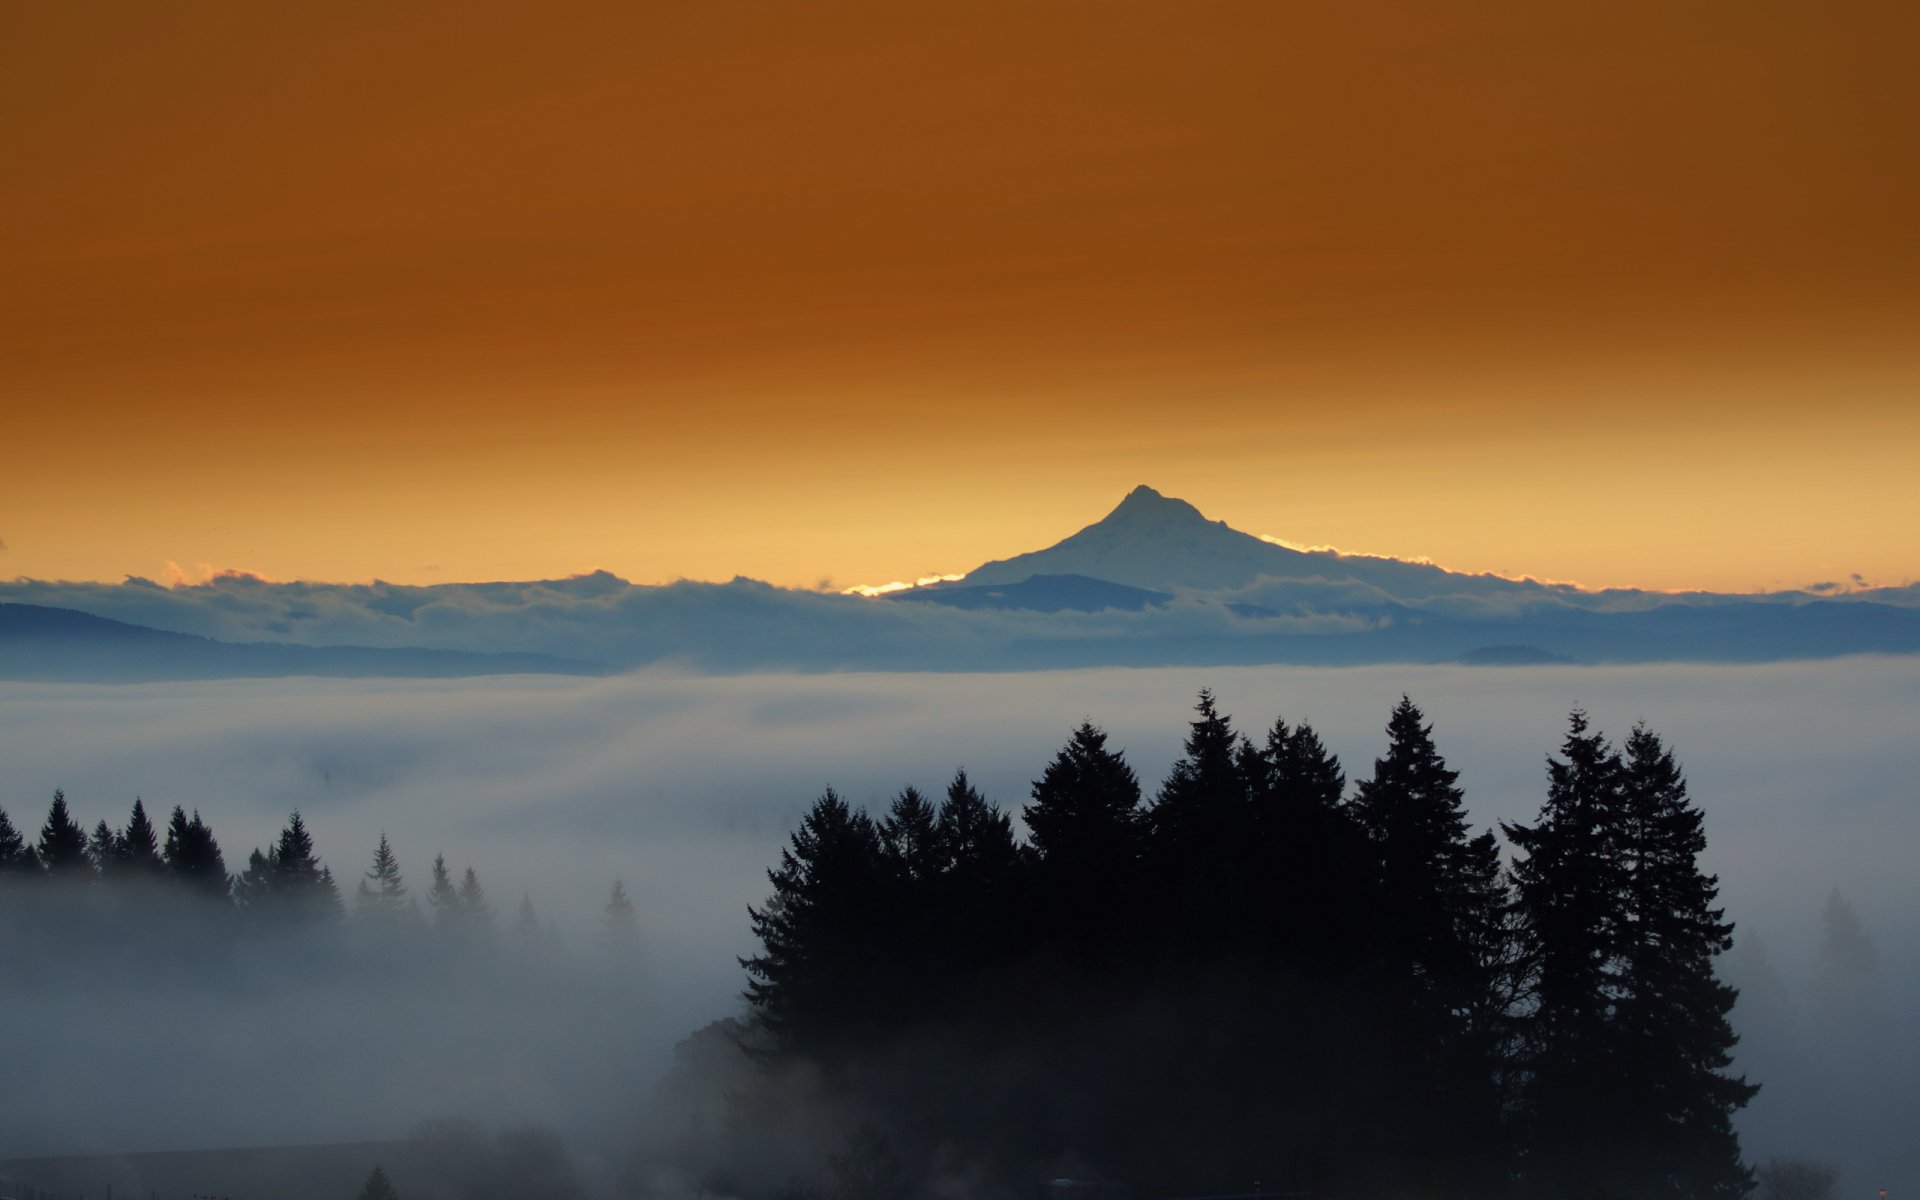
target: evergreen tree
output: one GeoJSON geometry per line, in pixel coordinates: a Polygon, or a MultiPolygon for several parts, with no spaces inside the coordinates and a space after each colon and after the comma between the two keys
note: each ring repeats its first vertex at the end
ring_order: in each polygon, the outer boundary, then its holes
{"type": "Polygon", "coordinates": [[[516,913],[516,918],[511,930],[516,941],[523,946],[533,946],[539,942],[542,929],[529,894],[524,894],[516,913]]]}
{"type": "Polygon", "coordinates": [[[81,879],[90,877],[93,871],[87,834],[71,817],[63,792],[56,789],[46,821],[41,830],[37,850],[37,857],[51,878],[58,879],[81,879]]]}
{"type": "Polygon", "coordinates": [[[273,893],[288,915],[302,921],[323,922],[336,920],[344,913],[337,888],[330,872],[315,855],[312,839],[299,812],[295,810],[290,816],[288,825],[283,829],[271,860],[275,875],[273,893]]]}
{"type": "Polygon", "coordinates": [[[1822,933],[1813,990],[1817,1010],[1827,1019],[1854,1020],[1877,1009],[1881,984],[1881,966],[1877,948],[1855,910],[1838,888],[1831,889],[1822,911],[1822,933]]]}
{"type": "Polygon", "coordinates": [[[236,905],[253,921],[260,922],[270,919],[274,911],[273,885],[275,875],[271,858],[257,847],[249,852],[248,865],[231,881],[232,897],[236,905]]]}
{"type": "Polygon", "coordinates": [[[615,879],[610,890],[609,898],[602,911],[598,932],[598,940],[609,961],[618,970],[627,971],[637,967],[640,950],[640,932],[636,911],[622,879],[615,879]]]}
{"type": "Polygon", "coordinates": [[[38,866],[33,850],[13,824],[4,810],[0,808],[0,880],[7,876],[25,874],[38,866]]]}
{"type": "Polygon", "coordinates": [[[1618,1069],[1624,1049],[1612,1014],[1621,993],[1621,958],[1628,936],[1621,897],[1627,885],[1622,761],[1578,709],[1571,716],[1559,759],[1548,758],[1548,797],[1534,825],[1502,826],[1520,857],[1512,869],[1531,973],[1530,1005],[1524,1019],[1522,1141],[1527,1147],[1526,1175],[1531,1185],[1556,1195],[1616,1194],[1624,1182],[1621,1147],[1631,1137],[1625,1114],[1633,1099],[1618,1069]]]}
{"type": "Polygon", "coordinates": [[[768,874],[774,892],[764,904],[748,912],[762,952],[741,962],[749,977],[745,996],[758,1023],[779,1051],[815,1056],[871,1036],[877,1026],[876,985],[889,982],[884,948],[873,938],[887,879],[878,830],[868,815],[853,810],[830,787],[811,808],[783,851],[779,867],[768,874]]]}
{"type": "MultiPolygon", "coordinates": [[[[933,924],[946,958],[949,981],[956,973],[961,980],[976,978],[991,965],[1010,958],[1021,944],[1008,934],[1024,907],[1021,851],[1013,835],[1010,816],[993,806],[973,787],[964,770],[957,770],[936,815],[936,838],[944,853],[944,869],[934,896],[933,924]]],[[[958,1003],[967,998],[951,986],[947,993],[958,1003]]]]}
{"type": "Polygon", "coordinates": [[[295,809],[275,844],[264,855],[256,848],[249,857],[249,865],[235,886],[236,899],[258,920],[297,926],[332,923],[344,915],[338,889],[330,872],[315,855],[312,839],[301,814],[295,809]]]}
{"type": "Polygon", "coordinates": [[[457,932],[462,926],[462,910],[459,890],[452,879],[443,854],[436,854],[431,870],[431,882],[428,894],[428,904],[436,930],[449,934],[457,932]]]}
{"type": "Polygon", "coordinates": [[[404,920],[412,911],[397,859],[383,830],[369,869],[357,887],[357,911],[360,918],[383,924],[390,927],[404,920]]]}
{"type": "Polygon", "coordinates": [[[475,869],[469,865],[464,871],[459,890],[458,906],[461,926],[469,937],[487,937],[495,932],[493,909],[487,901],[475,869]]]}
{"type": "Polygon", "coordinates": [[[896,881],[905,886],[929,884],[944,872],[948,853],[941,840],[935,807],[916,789],[909,786],[898,795],[878,827],[885,861],[896,881]]]}
{"type": "Polygon", "coordinates": [[[382,1167],[376,1164],[369,1175],[358,1200],[398,1200],[398,1196],[382,1167]]]}
{"type": "Polygon", "coordinates": [[[162,856],[165,864],[175,879],[196,894],[210,900],[226,901],[233,885],[225,866],[223,854],[209,826],[204,823],[196,809],[190,821],[182,808],[176,804],[170,816],[162,856]]]}
{"type": "Polygon", "coordinates": [[[1145,818],[1145,863],[1158,905],[1159,943],[1181,959],[1213,959],[1250,948],[1256,896],[1252,806],[1244,766],[1255,757],[1233,731],[1229,719],[1219,712],[1211,691],[1200,691],[1181,760],[1175,762],[1145,818]]]}
{"type": "Polygon", "coordinates": [[[133,875],[150,878],[165,872],[166,864],[161,857],[155,829],[140,798],[136,796],[127,824],[119,836],[119,844],[123,863],[133,875]]]}
{"type": "Polygon", "coordinates": [[[1030,802],[1021,811],[1034,852],[1035,922],[1041,937],[1063,953],[1084,962],[1113,962],[1121,952],[1118,943],[1127,937],[1140,903],[1141,791],[1137,777],[1122,755],[1107,749],[1107,734],[1084,721],[1033,785],[1030,802]]]}
{"type": "Polygon", "coordinates": [[[1369,875],[1361,830],[1343,804],[1347,781],[1341,766],[1308,723],[1291,729],[1284,719],[1276,719],[1260,749],[1242,752],[1242,769],[1249,791],[1252,846],[1262,890],[1255,902],[1263,942],[1282,968],[1324,974],[1352,963],[1365,954],[1369,935],[1365,922],[1369,875]]]}
{"type": "Polygon", "coordinates": [[[1622,777],[1625,943],[1622,948],[1620,994],[1615,1015],[1626,1054],[1618,1069],[1627,1079],[1638,1134],[1623,1156],[1643,1169],[1634,1194],[1683,1200],[1708,1197],[1737,1200],[1753,1187],[1752,1173],[1742,1164],[1731,1115],[1750,1100],[1758,1088],[1728,1073],[1736,1037],[1728,1020],[1738,994],[1716,977],[1714,959],[1731,948],[1733,925],[1715,905],[1719,884],[1697,866],[1706,844],[1701,811],[1690,800],[1682,771],[1660,738],[1640,724],[1627,739],[1622,777]]]}
{"type": "Polygon", "coordinates": [[[125,846],[103,818],[98,822],[88,841],[87,855],[97,873],[104,875],[116,874],[121,861],[125,856],[125,846]]]}
{"type": "Polygon", "coordinates": [[[1496,842],[1491,834],[1469,837],[1462,789],[1433,742],[1431,725],[1406,695],[1388,719],[1388,752],[1374,763],[1373,775],[1357,784],[1350,810],[1364,839],[1367,873],[1371,883],[1373,958],[1392,1081],[1380,1128],[1389,1136],[1377,1152],[1383,1168],[1429,1184],[1440,1180],[1454,1188],[1490,1187],[1489,1163],[1498,1161],[1499,1094],[1496,1087],[1493,1030],[1475,1027],[1490,1012],[1498,989],[1487,968],[1500,952],[1480,939],[1506,931],[1497,915],[1506,905],[1496,842]]]}

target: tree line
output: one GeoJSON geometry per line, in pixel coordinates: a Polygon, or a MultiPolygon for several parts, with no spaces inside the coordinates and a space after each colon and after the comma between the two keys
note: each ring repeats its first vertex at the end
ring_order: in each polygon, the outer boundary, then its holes
{"type": "Polygon", "coordinates": [[[745,959],[747,1020],[730,1028],[758,1065],[752,1086],[734,1089],[730,1138],[706,1152],[705,1168],[724,1176],[763,1145],[833,1110],[887,1182],[871,1200],[928,1192],[957,1177],[1016,1186],[1065,1174],[1124,1183],[1143,1196],[1286,1192],[1349,1196],[1742,1197],[1752,1186],[1730,1119],[1758,1089],[1731,1071],[1733,990],[1715,978],[1714,958],[1732,944],[1714,877],[1701,871],[1702,821],[1675,756],[1644,724],[1615,746],[1577,710],[1548,766],[1544,802],[1534,821],[1470,830],[1463,791],[1421,711],[1404,696],[1388,718],[1386,750],[1353,785],[1311,726],[1277,720],[1256,739],[1242,735],[1203,690],[1180,758],[1151,797],[1102,729],[1084,722],[1043,770],[1021,812],[1025,836],[959,772],[938,800],[909,786],[876,819],[828,789],[805,815],[771,872],[772,895],[748,911],[759,951],[745,959]]]}
{"type": "MultiPolygon", "coordinates": [[[[320,859],[302,813],[295,809],[272,845],[252,850],[242,871],[230,875],[219,840],[198,812],[174,806],[162,836],[137,797],[125,824],[116,830],[102,818],[89,833],[72,813],[63,790],[56,790],[37,838],[30,841],[0,808],[0,897],[13,910],[112,918],[159,907],[177,917],[231,919],[240,927],[317,931],[346,923],[349,908],[329,867],[320,859]],[[79,897],[96,903],[75,905],[79,897]]],[[[391,935],[430,929],[465,943],[485,941],[498,931],[500,922],[475,869],[468,865],[457,880],[442,853],[433,859],[424,913],[407,886],[397,856],[384,832],[353,895],[352,920],[361,928],[391,935]]],[[[623,880],[614,880],[595,937],[618,959],[637,954],[640,938],[638,917],[623,880]]],[[[557,926],[540,920],[529,895],[522,897],[509,932],[531,943],[558,940],[557,926]]]]}

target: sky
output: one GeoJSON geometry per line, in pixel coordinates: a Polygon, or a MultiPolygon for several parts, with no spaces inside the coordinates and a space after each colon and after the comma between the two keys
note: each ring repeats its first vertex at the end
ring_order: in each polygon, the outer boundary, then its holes
{"type": "Polygon", "coordinates": [[[788,586],[845,586],[956,571],[1058,540],[1144,482],[1256,535],[1590,585],[1747,590],[1849,578],[1915,579],[1920,372],[1920,84],[1908,62],[1920,10],[1896,0],[1552,4],[999,2],[525,6],[478,3],[6,5],[0,24],[0,577],[167,580],[238,568],[278,579],[436,581],[556,577],[603,567],[639,583],[748,575],[788,586]]]}

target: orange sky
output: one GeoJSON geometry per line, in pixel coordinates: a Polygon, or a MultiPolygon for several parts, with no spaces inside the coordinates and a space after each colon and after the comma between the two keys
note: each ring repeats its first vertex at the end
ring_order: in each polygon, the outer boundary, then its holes
{"type": "Polygon", "coordinates": [[[205,563],[285,578],[510,579],[607,567],[637,581],[752,575],[788,584],[873,582],[965,568],[1064,536],[1143,481],[1253,533],[1584,583],[1741,589],[1861,575],[1883,583],[1920,577],[1920,155],[1919,9],[1908,3],[1294,3],[1283,0],[629,5],[248,3],[6,5],[0,24],[0,575],[110,579],[205,563]]]}

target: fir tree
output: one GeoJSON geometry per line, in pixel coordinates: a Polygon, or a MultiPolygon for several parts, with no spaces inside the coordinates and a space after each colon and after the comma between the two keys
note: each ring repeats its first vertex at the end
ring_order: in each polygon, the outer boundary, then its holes
{"type": "Polygon", "coordinates": [[[1496,842],[1490,832],[1475,839],[1468,834],[1463,791],[1433,742],[1431,725],[1405,695],[1389,716],[1387,753],[1375,761],[1372,776],[1358,783],[1349,809],[1364,840],[1367,874],[1371,881],[1373,954],[1392,1082],[1380,1128],[1389,1136],[1377,1153],[1400,1158],[1398,1170],[1419,1178],[1445,1178],[1458,1188],[1486,1187],[1499,1115],[1491,1030],[1476,1028],[1475,1015],[1487,1015],[1497,991],[1487,967],[1498,951],[1479,940],[1506,930],[1496,916],[1505,903],[1496,842]]]}
{"type": "Polygon", "coordinates": [[[1621,990],[1620,965],[1628,934],[1621,897],[1629,881],[1624,853],[1623,766],[1616,752],[1576,709],[1558,759],[1549,757],[1548,797],[1534,825],[1502,826],[1520,857],[1512,869],[1531,973],[1530,1004],[1524,1018],[1522,1140],[1527,1147],[1526,1175],[1532,1186],[1560,1195],[1611,1194],[1623,1182],[1620,1146],[1631,1136],[1624,1123],[1631,1097],[1618,1069],[1624,1047],[1612,1018],[1621,990]]]}
{"type": "Polygon", "coordinates": [[[1200,691],[1181,760],[1175,761],[1151,808],[1145,814],[1145,867],[1156,897],[1160,947],[1183,960],[1198,958],[1210,960],[1248,948],[1255,909],[1253,814],[1244,766],[1254,757],[1235,734],[1227,717],[1219,712],[1211,691],[1200,691]]]}
{"type": "Polygon", "coordinates": [[[77,879],[92,876],[93,865],[89,857],[89,842],[86,832],[71,818],[63,791],[56,789],[46,821],[41,830],[37,850],[37,857],[49,875],[56,879],[77,879]]]}
{"type": "Polygon", "coordinates": [[[363,919],[391,926],[405,919],[412,911],[395,853],[391,849],[387,836],[382,831],[371,865],[357,887],[357,913],[363,919]]]}
{"type": "Polygon", "coordinates": [[[461,926],[469,937],[487,937],[495,932],[493,909],[487,901],[475,869],[469,865],[464,871],[459,889],[458,906],[461,926]]]}
{"type": "Polygon", "coordinates": [[[1085,962],[1114,962],[1140,903],[1141,791],[1137,776],[1121,755],[1107,749],[1107,734],[1084,721],[1033,785],[1030,801],[1021,811],[1034,852],[1035,921],[1040,936],[1066,954],[1085,962]]]}
{"type": "Polygon", "coordinates": [[[370,1173],[360,1194],[359,1200],[398,1200],[398,1195],[381,1166],[376,1164],[370,1173]]]}
{"type": "Polygon", "coordinates": [[[26,874],[37,866],[36,856],[21,834],[12,823],[4,810],[0,808],[0,880],[7,876],[26,874]]]}
{"type": "Polygon", "coordinates": [[[293,925],[330,924],[344,915],[338,889],[329,869],[315,855],[312,839],[302,816],[296,809],[274,845],[264,855],[256,848],[250,855],[248,867],[234,886],[236,898],[257,920],[293,925]]]}
{"type": "Polygon", "coordinates": [[[533,904],[529,895],[523,893],[511,932],[517,942],[524,946],[531,946],[537,944],[541,938],[542,929],[533,904]]]}
{"type": "Polygon", "coordinates": [[[427,897],[435,929],[445,933],[455,933],[461,928],[462,912],[459,889],[452,879],[443,854],[436,854],[431,869],[431,881],[427,897]]]}
{"type": "Polygon", "coordinates": [[[96,872],[104,876],[115,874],[125,854],[125,846],[103,818],[98,822],[88,841],[87,855],[96,872]]]}
{"type": "Polygon", "coordinates": [[[197,895],[210,900],[226,901],[232,889],[232,881],[227,873],[222,852],[211,830],[196,809],[190,821],[181,807],[176,805],[172,811],[162,852],[163,861],[174,878],[197,895]]]}
{"type": "Polygon", "coordinates": [[[1242,754],[1242,770],[1249,792],[1252,845],[1263,889],[1254,903],[1260,916],[1261,940],[1284,970],[1303,968],[1323,974],[1364,955],[1369,935],[1364,923],[1368,876],[1362,832],[1342,803],[1347,783],[1341,766],[1308,723],[1290,728],[1284,719],[1276,719],[1259,750],[1242,754]]]}
{"type": "Polygon", "coordinates": [[[635,909],[622,879],[616,879],[611,886],[609,897],[602,910],[598,931],[598,941],[609,962],[618,970],[630,970],[637,966],[640,952],[640,929],[635,909]]]}
{"type": "Polygon", "coordinates": [[[1641,724],[1627,737],[1622,778],[1625,942],[1622,948],[1620,994],[1615,1014],[1625,1052],[1619,1069],[1627,1078],[1637,1135],[1623,1157],[1643,1167],[1634,1193],[1650,1197],[1739,1199],[1751,1189],[1754,1179],[1742,1162],[1730,1118],[1758,1089],[1728,1072],[1736,1037],[1728,1020],[1738,994],[1716,977],[1714,959],[1732,946],[1733,925],[1716,906],[1718,879],[1699,870],[1698,857],[1706,847],[1701,811],[1690,800],[1682,771],[1661,740],[1641,724]]]}
{"type": "Polygon", "coordinates": [[[163,873],[166,867],[160,853],[155,829],[140,798],[136,797],[127,824],[118,837],[122,861],[131,874],[149,878],[163,873]]]}
{"type": "Polygon", "coordinates": [[[305,922],[326,922],[339,919],[343,911],[337,887],[330,873],[315,854],[311,836],[299,811],[295,809],[281,834],[270,860],[274,871],[273,895],[288,917],[305,922]]]}
{"type": "Polygon", "coordinates": [[[940,836],[935,807],[916,789],[909,786],[896,797],[879,826],[882,849],[888,868],[898,882],[907,886],[930,883],[944,871],[948,854],[940,836]]]}
{"type": "Polygon", "coordinates": [[[745,996],[759,1025],[780,1051],[815,1055],[871,1035],[876,1023],[875,984],[886,980],[885,954],[874,938],[886,878],[878,830],[869,816],[852,809],[829,788],[806,814],[769,878],[774,890],[765,904],[747,910],[762,952],[741,962],[749,977],[745,996]]]}

